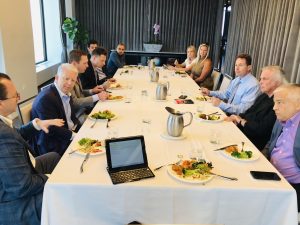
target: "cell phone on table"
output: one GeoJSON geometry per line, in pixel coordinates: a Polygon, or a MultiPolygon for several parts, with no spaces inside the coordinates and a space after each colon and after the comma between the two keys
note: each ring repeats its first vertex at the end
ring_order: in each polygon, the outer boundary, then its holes
{"type": "Polygon", "coordinates": [[[187,95],[181,95],[177,98],[182,99],[186,99],[187,97],[187,95]]]}
{"type": "Polygon", "coordinates": [[[281,179],[278,175],[278,174],[274,172],[260,171],[250,171],[250,173],[254,179],[265,180],[269,180],[280,181],[281,179]]]}

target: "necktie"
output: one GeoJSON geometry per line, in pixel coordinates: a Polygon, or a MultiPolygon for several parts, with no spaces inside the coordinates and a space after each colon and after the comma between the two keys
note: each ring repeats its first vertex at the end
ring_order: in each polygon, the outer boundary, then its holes
{"type": "Polygon", "coordinates": [[[230,105],[233,101],[239,86],[241,82],[240,80],[239,80],[233,89],[232,93],[229,99],[228,98],[228,102],[230,105]]]}

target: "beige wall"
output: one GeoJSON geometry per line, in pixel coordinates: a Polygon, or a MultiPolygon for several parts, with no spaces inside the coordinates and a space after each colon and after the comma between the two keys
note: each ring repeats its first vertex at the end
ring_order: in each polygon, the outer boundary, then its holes
{"type": "Polygon", "coordinates": [[[31,25],[30,4],[30,0],[1,0],[0,15],[0,34],[2,41],[0,57],[4,57],[0,61],[3,61],[4,72],[6,73],[11,77],[21,95],[21,99],[29,98],[37,93],[37,83],[35,65],[32,28],[31,25]]]}

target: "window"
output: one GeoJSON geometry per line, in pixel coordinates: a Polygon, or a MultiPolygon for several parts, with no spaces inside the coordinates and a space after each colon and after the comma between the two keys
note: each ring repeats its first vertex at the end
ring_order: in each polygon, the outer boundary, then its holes
{"type": "Polygon", "coordinates": [[[34,45],[35,59],[35,63],[37,64],[43,62],[47,60],[46,49],[45,33],[44,24],[44,20],[43,1],[41,0],[30,0],[31,12],[32,23],[33,35],[34,45]]]}

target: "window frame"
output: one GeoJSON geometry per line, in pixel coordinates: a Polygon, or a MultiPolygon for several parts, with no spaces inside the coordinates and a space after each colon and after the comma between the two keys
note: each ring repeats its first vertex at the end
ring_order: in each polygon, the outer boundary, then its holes
{"type": "MultiPolygon", "coordinates": [[[[43,52],[43,56],[44,54],[43,60],[35,62],[35,66],[36,65],[46,62],[48,60],[47,53],[47,45],[45,26],[45,21],[44,6],[44,2],[43,0],[39,0],[40,4],[40,10],[39,8],[41,17],[40,20],[41,18],[41,26],[42,36],[43,52]]],[[[35,41],[34,39],[33,37],[33,41],[35,41]]]]}

